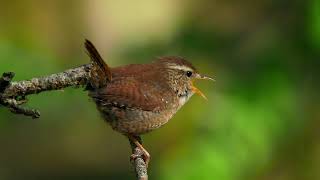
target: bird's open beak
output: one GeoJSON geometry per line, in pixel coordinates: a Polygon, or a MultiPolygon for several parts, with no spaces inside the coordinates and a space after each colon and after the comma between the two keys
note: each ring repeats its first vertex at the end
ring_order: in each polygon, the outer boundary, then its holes
{"type": "MultiPolygon", "coordinates": [[[[197,88],[193,85],[193,82],[192,85],[191,90],[195,93],[199,95],[205,99],[206,101],[207,99],[207,97],[197,88]]],[[[197,74],[195,78],[196,79],[201,79],[214,81],[216,80],[210,77],[205,75],[197,74]]]]}

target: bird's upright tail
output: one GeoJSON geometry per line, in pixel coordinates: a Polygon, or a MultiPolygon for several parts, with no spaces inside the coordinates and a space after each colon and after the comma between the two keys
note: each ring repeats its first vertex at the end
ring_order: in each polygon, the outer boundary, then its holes
{"type": "Polygon", "coordinates": [[[90,73],[89,84],[87,85],[92,87],[90,88],[97,89],[106,86],[107,83],[111,81],[112,77],[111,71],[110,68],[104,61],[95,47],[90,41],[86,39],[85,41],[85,45],[86,51],[89,56],[91,59],[92,65],[90,73]]]}

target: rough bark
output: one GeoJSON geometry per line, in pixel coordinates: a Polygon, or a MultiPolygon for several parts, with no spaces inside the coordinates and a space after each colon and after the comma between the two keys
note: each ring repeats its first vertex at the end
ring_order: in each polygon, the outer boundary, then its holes
{"type": "MultiPolygon", "coordinates": [[[[37,94],[44,91],[57,90],[62,89],[68,87],[82,87],[86,86],[90,78],[90,70],[94,65],[90,63],[76,68],[66,70],[66,71],[46,76],[45,77],[33,78],[29,80],[20,81],[16,82],[11,82],[15,74],[13,72],[9,72],[3,73],[2,77],[0,77],[0,107],[2,106],[9,109],[12,113],[25,115],[34,118],[39,118],[40,114],[39,110],[25,107],[21,106],[27,102],[26,96],[32,94],[37,94]]],[[[136,173],[136,177],[140,180],[148,180],[147,172],[147,168],[145,163],[142,157],[143,154],[141,150],[133,144],[131,143],[132,152],[136,158],[132,162],[136,173]]]]}
{"type": "MultiPolygon", "coordinates": [[[[136,176],[138,180],[148,180],[147,170],[147,166],[143,158],[143,151],[138,147],[129,139],[130,145],[131,145],[132,153],[131,157],[135,157],[136,158],[132,159],[132,163],[135,169],[134,169],[136,173],[136,176]]],[[[140,137],[138,137],[139,139],[140,144],[142,144],[142,141],[140,137]]]]}

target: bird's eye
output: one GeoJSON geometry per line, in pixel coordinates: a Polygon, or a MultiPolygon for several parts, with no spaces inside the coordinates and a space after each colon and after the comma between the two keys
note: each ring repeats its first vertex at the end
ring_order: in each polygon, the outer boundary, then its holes
{"type": "Polygon", "coordinates": [[[187,71],[186,75],[189,77],[193,76],[192,75],[192,72],[191,71],[187,71]]]}

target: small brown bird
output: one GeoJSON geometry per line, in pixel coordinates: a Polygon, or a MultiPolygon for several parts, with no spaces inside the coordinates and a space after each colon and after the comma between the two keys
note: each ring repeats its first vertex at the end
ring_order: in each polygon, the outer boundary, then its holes
{"type": "Polygon", "coordinates": [[[139,141],[140,135],[151,131],[160,127],[168,122],[172,117],[189,99],[195,92],[205,98],[204,94],[193,85],[194,79],[203,79],[214,80],[207,76],[199,74],[193,65],[181,57],[163,57],[149,64],[132,64],[119,67],[111,68],[105,63],[92,43],[86,39],[85,46],[88,54],[92,61],[93,65],[88,86],[89,92],[89,96],[92,97],[103,117],[111,126],[115,130],[125,135],[143,151],[146,164],[148,164],[150,157],[149,153],[145,150],[139,141]]]}

